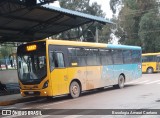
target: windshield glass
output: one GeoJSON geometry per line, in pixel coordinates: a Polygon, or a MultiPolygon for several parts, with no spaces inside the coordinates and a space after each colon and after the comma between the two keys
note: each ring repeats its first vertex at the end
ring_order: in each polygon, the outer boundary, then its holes
{"type": "Polygon", "coordinates": [[[18,55],[18,74],[19,78],[23,84],[28,83],[33,83],[37,84],[40,83],[41,80],[45,78],[44,77],[47,75],[46,58],[45,50],[40,50],[42,51],[36,51],[23,54],[18,55]]]}

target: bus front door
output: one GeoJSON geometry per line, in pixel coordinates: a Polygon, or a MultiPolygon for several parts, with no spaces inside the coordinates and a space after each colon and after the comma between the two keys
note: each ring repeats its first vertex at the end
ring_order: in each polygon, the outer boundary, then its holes
{"type": "Polygon", "coordinates": [[[50,75],[51,75],[50,79],[51,77],[52,86],[53,96],[58,95],[60,95],[68,93],[69,89],[68,91],[67,84],[68,80],[67,73],[67,68],[65,66],[64,60],[64,56],[62,52],[50,52],[53,54],[49,54],[53,56],[50,56],[50,66],[51,70],[53,67],[53,72],[52,70],[50,75]]]}

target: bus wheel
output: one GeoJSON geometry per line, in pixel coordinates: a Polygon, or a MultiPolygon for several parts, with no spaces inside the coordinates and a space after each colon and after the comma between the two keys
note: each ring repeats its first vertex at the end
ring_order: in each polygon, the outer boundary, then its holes
{"type": "Polygon", "coordinates": [[[73,81],[70,86],[70,95],[72,98],[76,98],[80,96],[80,91],[81,93],[80,86],[76,81],[73,81]]]}
{"type": "Polygon", "coordinates": [[[147,70],[148,75],[149,74],[153,73],[153,68],[151,67],[150,66],[147,70]]]}
{"type": "Polygon", "coordinates": [[[118,79],[118,84],[117,85],[113,85],[113,87],[117,89],[118,88],[122,89],[124,86],[125,79],[123,75],[120,75],[118,79]]]}

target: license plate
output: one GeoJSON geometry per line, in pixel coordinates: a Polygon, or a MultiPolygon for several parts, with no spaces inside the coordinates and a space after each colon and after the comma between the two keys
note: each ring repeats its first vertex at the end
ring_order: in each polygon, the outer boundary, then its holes
{"type": "Polygon", "coordinates": [[[28,94],[34,94],[34,92],[28,92],[28,94]]]}

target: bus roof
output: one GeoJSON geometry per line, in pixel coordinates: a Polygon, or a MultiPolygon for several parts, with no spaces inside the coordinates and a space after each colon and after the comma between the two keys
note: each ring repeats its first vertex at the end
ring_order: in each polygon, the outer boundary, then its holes
{"type": "Polygon", "coordinates": [[[49,44],[62,45],[75,46],[79,47],[77,46],[90,47],[102,48],[117,49],[128,49],[141,50],[141,47],[135,46],[120,45],[109,44],[101,43],[97,43],[85,42],[73,41],[55,40],[46,39],[46,40],[48,43],[49,44]]]}
{"type": "Polygon", "coordinates": [[[160,52],[156,52],[158,53],[145,53],[141,55],[143,56],[148,56],[159,55],[160,57],[160,52]]]}

